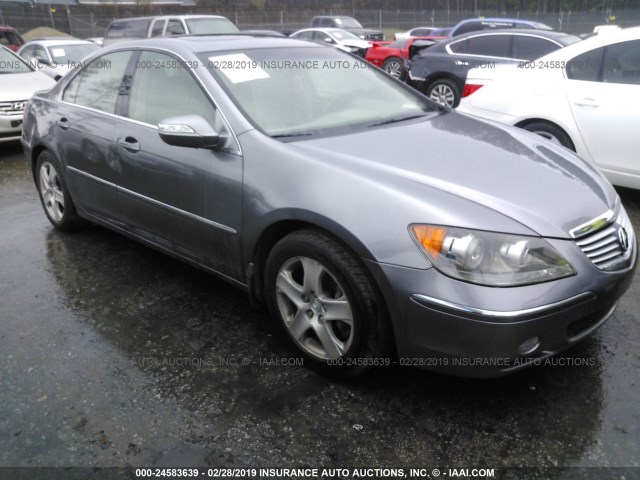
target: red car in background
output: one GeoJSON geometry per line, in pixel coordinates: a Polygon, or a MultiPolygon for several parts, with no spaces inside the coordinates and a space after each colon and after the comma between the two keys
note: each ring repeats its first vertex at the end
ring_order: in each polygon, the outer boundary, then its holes
{"type": "Polygon", "coordinates": [[[424,37],[413,37],[396,40],[392,42],[388,41],[378,41],[370,42],[371,46],[366,53],[365,59],[374,65],[384,70],[390,75],[396,78],[400,78],[404,70],[404,60],[410,59],[410,47],[422,47],[431,45],[449,37],[435,36],[426,36],[424,37]]]}
{"type": "Polygon", "coordinates": [[[5,46],[15,52],[25,43],[24,39],[21,36],[14,28],[8,26],[4,26],[0,25],[0,45],[5,46]]]}

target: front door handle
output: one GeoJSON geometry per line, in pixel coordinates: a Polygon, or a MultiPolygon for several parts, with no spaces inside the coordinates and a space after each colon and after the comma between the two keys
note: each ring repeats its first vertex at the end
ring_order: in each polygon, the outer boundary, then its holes
{"type": "Polygon", "coordinates": [[[66,117],[62,117],[56,121],[56,125],[60,127],[63,130],[67,130],[69,127],[70,126],[69,121],[66,117]]]}
{"type": "Polygon", "coordinates": [[[136,152],[141,150],[141,146],[140,145],[136,139],[132,137],[125,137],[127,138],[122,138],[118,139],[117,143],[124,148],[132,152],[136,152]]]}
{"type": "Polygon", "coordinates": [[[461,60],[456,60],[454,63],[455,65],[460,66],[469,66],[469,62],[461,60]]]}
{"type": "Polygon", "coordinates": [[[576,106],[585,107],[595,108],[599,107],[599,104],[595,99],[591,98],[584,98],[574,102],[576,106]]]}

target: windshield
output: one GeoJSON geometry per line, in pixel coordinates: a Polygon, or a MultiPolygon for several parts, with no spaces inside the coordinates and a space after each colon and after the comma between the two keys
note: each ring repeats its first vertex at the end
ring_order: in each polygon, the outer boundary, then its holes
{"type": "Polygon", "coordinates": [[[0,74],[27,73],[33,71],[29,65],[17,56],[12,53],[4,48],[0,47],[0,74]]]}
{"type": "Polygon", "coordinates": [[[52,46],[48,47],[48,50],[53,62],[59,65],[62,64],[77,63],[99,48],[96,44],[68,44],[66,45],[52,46]]]}
{"type": "Polygon", "coordinates": [[[196,18],[192,19],[187,19],[186,21],[190,34],[216,34],[235,33],[239,31],[239,30],[232,22],[225,18],[196,18]]]}
{"type": "Polygon", "coordinates": [[[341,28],[363,28],[363,26],[356,20],[350,17],[339,17],[335,18],[335,23],[341,28]]]}
{"type": "Polygon", "coordinates": [[[256,127],[268,135],[276,137],[288,137],[342,134],[387,123],[428,115],[439,109],[436,105],[366,62],[333,48],[298,47],[298,48],[261,49],[232,52],[217,52],[201,55],[201,59],[218,82],[223,86],[237,106],[256,127]]]}
{"type": "Polygon", "coordinates": [[[353,40],[362,41],[360,38],[353,34],[353,33],[342,30],[334,30],[330,32],[332,36],[339,40],[353,40]]]}

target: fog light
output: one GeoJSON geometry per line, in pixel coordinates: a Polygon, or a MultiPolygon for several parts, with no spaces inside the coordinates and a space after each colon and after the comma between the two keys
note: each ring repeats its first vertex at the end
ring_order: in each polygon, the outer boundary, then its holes
{"type": "Polygon", "coordinates": [[[533,337],[526,340],[518,347],[518,351],[520,355],[528,355],[534,352],[539,348],[540,344],[538,337],[533,337]]]}

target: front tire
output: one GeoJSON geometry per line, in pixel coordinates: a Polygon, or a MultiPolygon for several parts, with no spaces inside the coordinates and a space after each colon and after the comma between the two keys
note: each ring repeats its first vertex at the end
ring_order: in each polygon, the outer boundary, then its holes
{"type": "Polygon", "coordinates": [[[56,229],[67,232],[76,230],[82,226],[84,222],[78,215],[63,177],[61,163],[50,153],[46,151],[41,153],[37,160],[36,169],[36,183],[43,208],[49,220],[56,229]]]}
{"type": "Polygon", "coordinates": [[[322,232],[314,230],[300,230],[285,237],[276,244],[268,257],[265,272],[265,287],[267,300],[272,316],[277,319],[299,352],[303,354],[313,367],[328,375],[341,378],[358,376],[377,364],[383,364],[391,349],[392,339],[383,302],[376,288],[353,254],[333,238],[322,232]]]}

